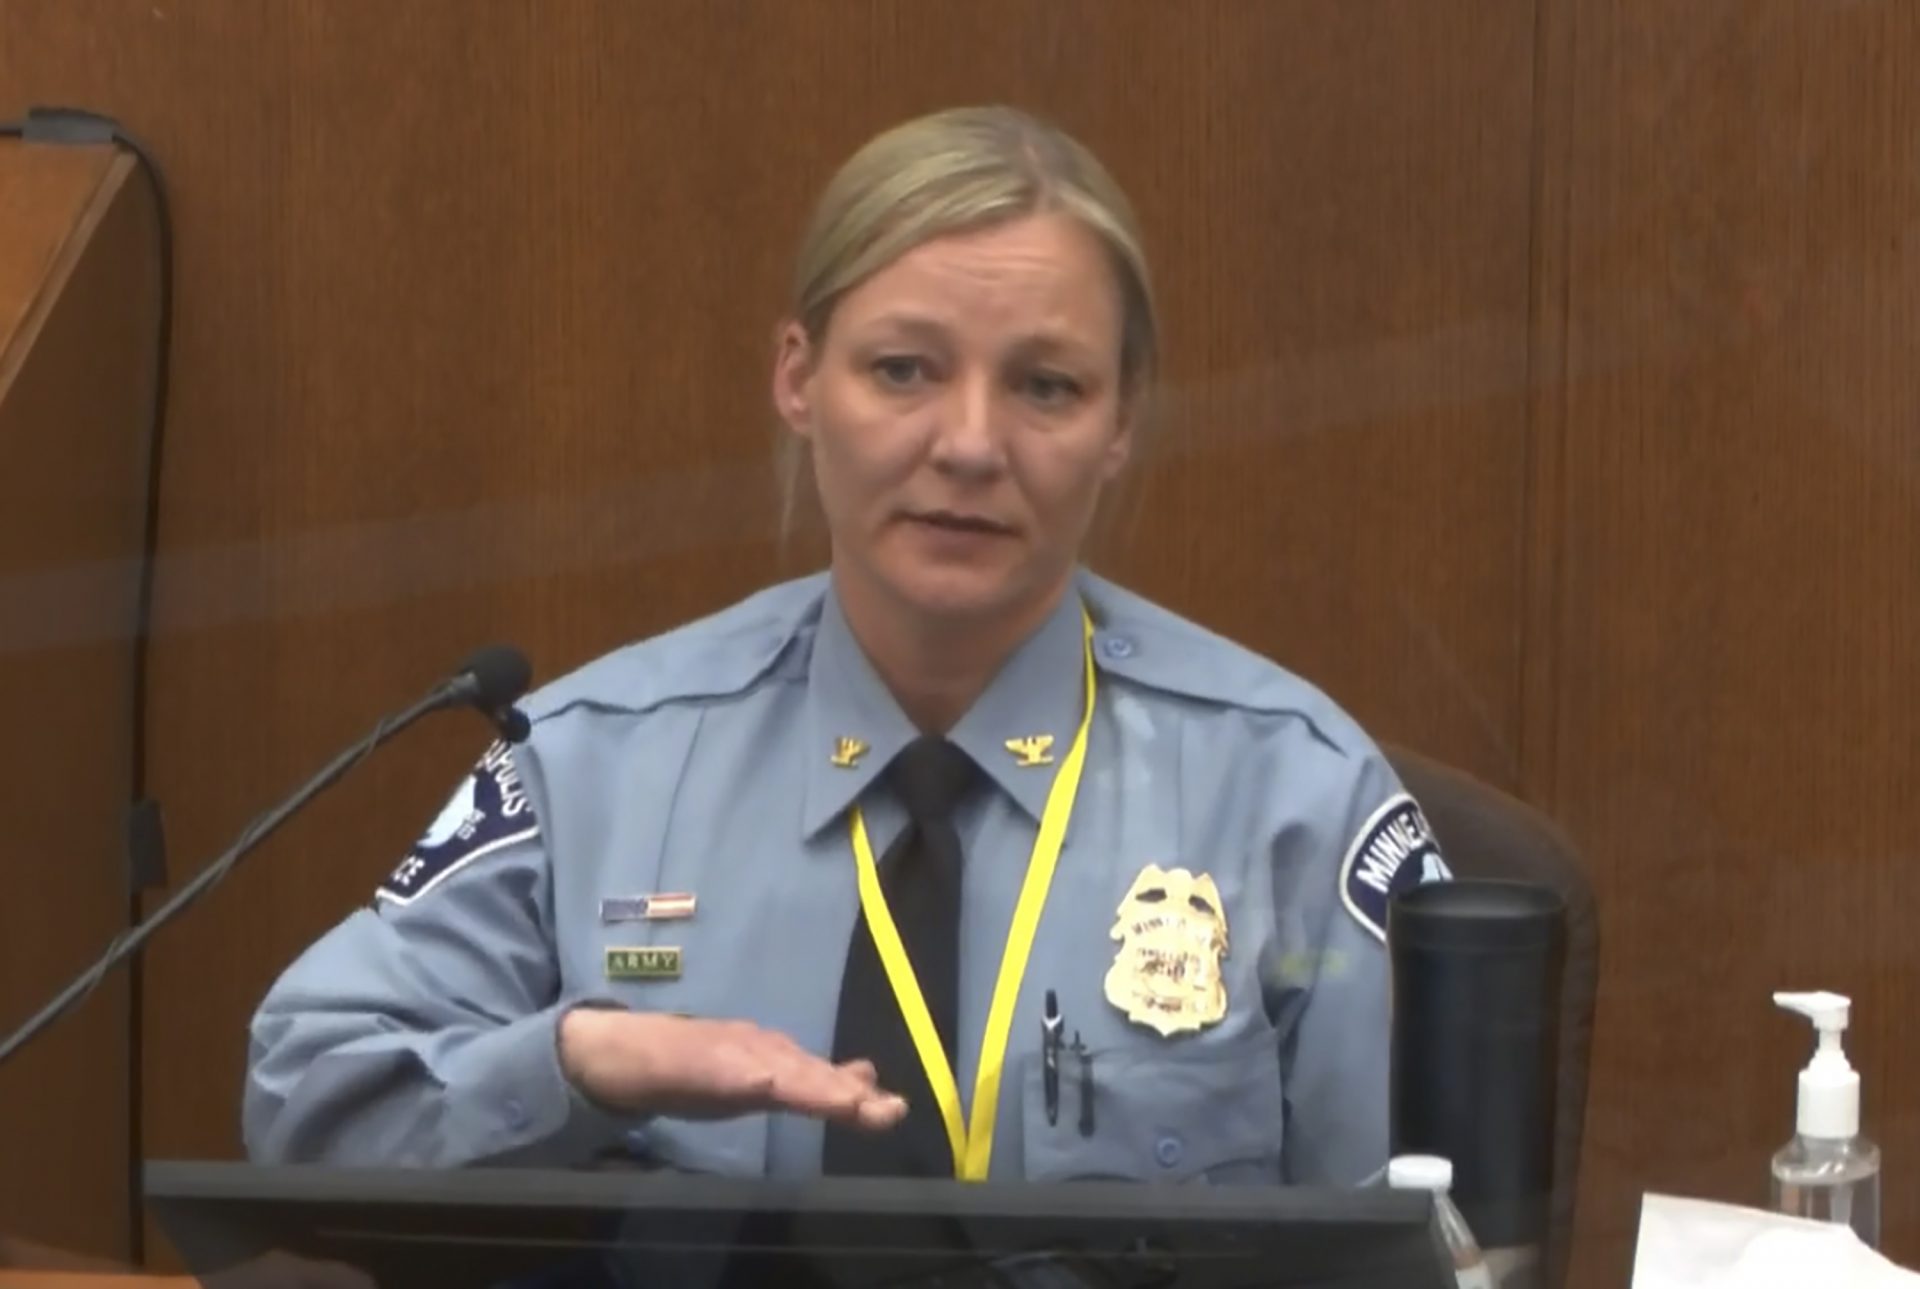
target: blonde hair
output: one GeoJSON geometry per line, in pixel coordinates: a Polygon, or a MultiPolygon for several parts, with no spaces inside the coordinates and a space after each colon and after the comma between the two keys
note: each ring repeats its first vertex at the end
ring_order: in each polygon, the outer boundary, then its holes
{"type": "MultiPolygon", "coordinates": [[[[1041,213],[1059,212],[1076,220],[1100,240],[1122,298],[1120,370],[1122,400],[1138,423],[1151,398],[1159,363],[1159,331],[1151,279],[1135,214],[1125,194],[1096,156],[1065,132],[1022,111],[1001,105],[946,109],[900,124],[871,139],[847,160],[825,188],[803,236],[791,285],[790,314],[816,349],[823,341],[839,301],[862,282],[913,249],[938,238],[1041,213]]],[[[782,536],[789,528],[804,455],[791,439],[782,457],[782,536]]]]}

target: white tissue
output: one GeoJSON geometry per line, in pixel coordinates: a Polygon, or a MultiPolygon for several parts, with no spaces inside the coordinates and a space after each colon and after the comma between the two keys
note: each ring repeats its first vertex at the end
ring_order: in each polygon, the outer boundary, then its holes
{"type": "Polygon", "coordinates": [[[1847,1227],[1725,1204],[1648,1193],[1643,1199],[1631,1289],[1882,1289],[1920,1289],[1920,1275],[1904,1271],[1867,1246],[1847,1227]]]}

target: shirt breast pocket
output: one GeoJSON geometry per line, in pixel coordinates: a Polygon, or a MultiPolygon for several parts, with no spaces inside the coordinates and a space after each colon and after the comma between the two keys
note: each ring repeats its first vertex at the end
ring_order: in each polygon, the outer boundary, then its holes
{"type": "Polygon", "coordinates": [[[1280,1178],[1285,1109],[1274,1036],[1257,1032],[1227,1045],[1179,1044],[1091,1052],[1092,1133],[1082,1135],[1083,1062],[1071,1049],[1061,1051],[1058,1122],[1048,1123],[1043,1064],[1037,1055],[1029,1060],[1021,1090],[1026,1179],[1033,1181],[1120,1180],[1230,1184],[1278,1184],[1280,1178]]]}

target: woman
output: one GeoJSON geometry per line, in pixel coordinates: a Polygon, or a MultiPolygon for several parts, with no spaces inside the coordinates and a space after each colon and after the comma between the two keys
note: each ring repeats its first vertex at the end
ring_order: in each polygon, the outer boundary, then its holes
{"type": "Polygon", "coordinates": [[[775,406],[810,464],[832,537],[829,573],[769,589],[713,617],[601,658],[533,696],[531,740],[491,751],[375,899],[305,953],[274,986],[254,1021],[244,1131],[255,1159],[353,1164],[578,1163],[616,1153],[664,1166],[738,1174],[893,1173],[1038,1180],[1088,1176],[1355,1184],[1385,1163],[1389,980],[1381,927],[1392,891],[1445,872],[1421,814],[1368,738],[1326,698],[1285,671],[1082,570],[1079,553],[1103,490],[1126,465],[1153,382],[1158,344],[1149,278],[1127,202],[1097,161],[1066,136],[1009,109],[937,113],[879,136],[829,186],[806,236],[772,374],[775,406]]]}

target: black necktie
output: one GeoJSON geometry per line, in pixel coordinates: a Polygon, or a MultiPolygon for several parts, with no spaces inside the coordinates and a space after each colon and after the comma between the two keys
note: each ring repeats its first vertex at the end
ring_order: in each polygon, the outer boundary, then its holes
{"type": "MultiPolygon", "coordinates": [[[[942,737],[923,736],[907,746],[889,767],[886,775],[909,820],[877,864],[881,889],[950,1064],[955,1060],[958,1003],[961,848],[952,815],[974,776],[975,767],[965,752],[942,737]]],[[[822,1168],[830,1175],[953,1176],[954,1160],[941,1111],[862,912],[857,916],[848,947],[831,1057],[836,1063],[861,1058],[874,1062],[881,1087],[906,1097],[907,1118],[892,1130],[878,1133],[831,1124],[826,1129],[822,1168]]]]}

